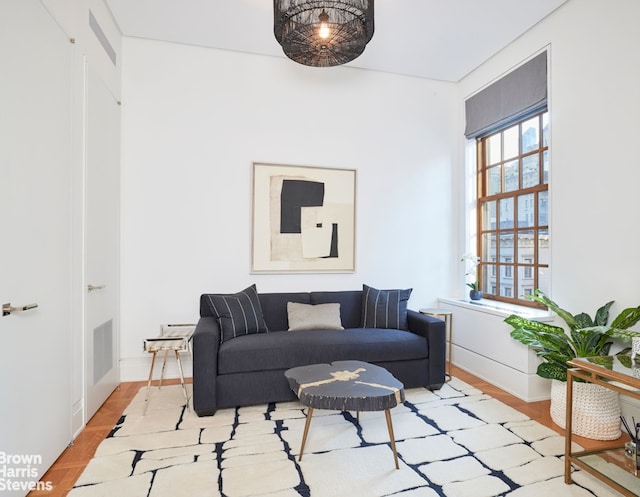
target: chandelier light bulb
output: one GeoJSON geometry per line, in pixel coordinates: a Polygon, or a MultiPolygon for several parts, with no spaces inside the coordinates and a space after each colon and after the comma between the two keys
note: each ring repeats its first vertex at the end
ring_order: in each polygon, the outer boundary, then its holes
{"type": "Polygon", "coordinates": [[[330,36],[330,29],[328,24],[329,18],[328,14],[323,10],[319,16],[320,24],[318,34],[319,38],[326,39],[330,36]]]}

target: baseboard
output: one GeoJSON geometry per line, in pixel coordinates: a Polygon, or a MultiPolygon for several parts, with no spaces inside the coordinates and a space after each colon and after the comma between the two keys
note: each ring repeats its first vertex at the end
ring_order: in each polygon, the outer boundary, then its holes
{"type": "MultiPolygon", "coordinates": [[[[148,380],[152,357],[150,353],[137,357],[121,358],[120,363],[120,376],[122,382],[143,381],[148,380]]],[[[179,369],[175,357],[171,353],[167,359],[166,367],[164,377],[168,379],[176,379],[180,378],[179,369]]],[[[182,353],[180,356],[185,378],[192,377],[192,359],[189,353],[182,353]]],[[[153,379],[155,380],[160,378],[162,365],[162,355],[158,354],[154,368],[153,379]]]]}
{"type": "Polygon", "coordinates": [[[84,411],[83,407],[84,399],[82,398],[74,403],[72,407],[72,441],[81,433],[85,426],[84,415],[84,411]]]}

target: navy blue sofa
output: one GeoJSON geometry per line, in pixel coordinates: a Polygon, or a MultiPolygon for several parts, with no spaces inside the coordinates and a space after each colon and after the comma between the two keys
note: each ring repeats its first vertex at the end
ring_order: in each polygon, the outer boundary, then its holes
{"type": "Polygon", "coordinates": [[[404,384],[405,388],[422,387],[438,390],[445,382],[445,327],[443,321],[411,310],[407,311],[408,330],[371,328],[362,328],[362,291],[285,293],[266,293],[258,295],[264,318],[269,332],[239,336],[221,343],[221,331],[217,320],[214,316],[206,294],[202,295],[200,301],[200,317],[193,335],[193,407],[198,416],[212,415],[220,408],[296,400],[295,396],[283,374],[287,369],[299,366],[345,360],[358,360],[372,363],[385,368],[404,384]],[[339,303],[343,330],[324,330],[288,331],[287,302],[310,304],[339,303]]]}

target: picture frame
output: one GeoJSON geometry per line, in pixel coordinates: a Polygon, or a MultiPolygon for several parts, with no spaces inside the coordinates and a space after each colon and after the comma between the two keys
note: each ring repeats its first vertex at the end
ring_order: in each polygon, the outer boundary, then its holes
{"type": "Polygon", "coordinates": [[[252,240],[251,273],[346,273],[355,271],[355,218],[356,196],[356,170],[253,162],[252,181],[252,240]]]}

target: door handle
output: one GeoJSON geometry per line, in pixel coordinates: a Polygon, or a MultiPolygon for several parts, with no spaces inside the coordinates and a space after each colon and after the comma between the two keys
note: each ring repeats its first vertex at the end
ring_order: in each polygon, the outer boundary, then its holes
{"type": "Polygon", "coordinates": [[[38,307],[38,303],[29,304],[22,306],[12,306],[8,303],[2,305],[2,316],[7,316],[14,312],[20,312],[30,310],[38,307]]]}
{"type": "Polygon", "coordinates": [[[89,292],[106,288],[106,285],[95,285],[89,284],[88,286],[88,290],[89,292]]]}

